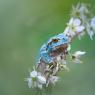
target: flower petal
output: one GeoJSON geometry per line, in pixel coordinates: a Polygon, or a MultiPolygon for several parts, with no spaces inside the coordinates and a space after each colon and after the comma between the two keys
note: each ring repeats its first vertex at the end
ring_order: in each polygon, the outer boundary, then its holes
{"type": "Polygon", "coordinates": [[[72,37],[76,35],[75,31],[71,31],[69,32],[72,37]]]}
{"type": "Polygon", "coordinates": [[[89,11],[86,5],[85,4],[81,4],[81,6],[79,10],[81,14],[82,12],[82,14],[85,13],[89,13],[89,11]]]}
{"type": "Polygon", "coordinates": [[[72,61],[75,63],[82,63],[82,61],[77,58],[72,61]]]}
{"type": "Polygon", "coordinates": [[[69,26],[70,25],[74,22],[74,18],[71,18],[69,22],[69,26]]]}
{"type": "Polygon", "coordinates": [[[76,32],[82,32],[85,28],[85,27],[81,25],[81,26],[76,27],[75,31],[76,29],[76,32]]]}
{"type": "Polygon", "coordinates": [[[76,51],[74,54],[75,57],[79,57],[85,54],[87,52],[80,51],[76,51]]]}
{"type": "Polygon", "coordinates": [[[69,43],[67,50],[68,51],[72,50],[71,49],[71,45],[69,43]]]}
{"type": "Polygon", "coordinates": [[[41,86],[43,85],[38,83],[38,88],[42,89],[43,86],[41,86]]]}
{"type": "Polygon", "coordinates": [[[37,77],[37,71],[33,71],[31,72],[30,73],[30,77],[37,77]]]}
{"type": "Polygon", "coordinates": [[[55,84],[59,79],[59,77],[57,76],[52,76],[49,78],[49,82],[55,85],[55,84]]]}
{"type": "Polygon", "coordinates": [[[79,26],[81,24],[81,20],[79,19],[74,19],[73,23],[75,27],[76,26],[79,26]]]}
{"type": "Polygon", "coordinates": [[[25,79],[28,83],[29,88],[33,87],[32,86],[32,79],[31,78],[27,78],[25,79]]]}
{"type": "Polygon", "coordinates": [[[65,35],[68,34],[69,30],[69,27],[65,27],[67,28],[64,30],[64,33],[65,35]]]}
{"type": "Polygon", "coordinates": [[[89,31],[88,34],[89,35],[91,40],[93,40],[94,31],[93,33],[93,31],[89,31]]]}
{"type": "Polygon", "coordinates": [[[95,18],[94,16],[91,20],[91,26],[95,31],[95,18]]]}
{"type": "Polygon", "coordinates": [[[46,84],[46,81],[45,77],[41,76],[37,76],[39,83],[44,84],[46,84]]]}
{"type": "Polygon", "coordinates": [[[78,36],[79,40],[81,40],[81,37],[85,35],[85,32],[81,32],[78,36]]]}

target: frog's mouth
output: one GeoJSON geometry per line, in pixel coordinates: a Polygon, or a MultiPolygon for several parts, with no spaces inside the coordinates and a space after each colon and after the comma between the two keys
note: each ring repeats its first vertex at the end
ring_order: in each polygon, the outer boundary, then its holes
{"type": "Polygon", "coordinates": [[[50,53],[50,56],[54,57],[59,55],[62,54],[66,54],[67,53],[67,49],[68,45],[67,44],[64,44],[54,47],[50,53]]]}

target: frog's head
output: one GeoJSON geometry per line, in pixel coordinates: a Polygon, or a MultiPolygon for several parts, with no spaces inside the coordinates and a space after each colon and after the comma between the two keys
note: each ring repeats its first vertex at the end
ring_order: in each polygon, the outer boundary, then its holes
{"type": "Polygon", "coordinates": [[[63,53],[67,53],[68,41],[69,43],[68,39],[67,35],[66,37],[63,33],[61,34],[60,34],[51,38],[48,42],[47,46],[47,50],[50,55],[54,57],[63,53]]]}

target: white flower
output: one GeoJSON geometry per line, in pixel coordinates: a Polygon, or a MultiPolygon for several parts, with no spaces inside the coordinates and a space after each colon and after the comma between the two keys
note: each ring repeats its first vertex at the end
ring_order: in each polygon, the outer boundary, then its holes
{"type": "Polygon", "coordinates": [[[25,81],[29,82],[28,83],[29,88],[33,87],[31,88],[37,87],[37,81],[36,80],[29,77],[30,78],[26,78],[25,81]]]}
{"type": "Polygon", "coordinates": [[[79,9],[80,13],[83,14],[88,14],[89,12],[89,11],[87,7],[87,5],[82,3],[79,9]]]}
{"type": "Polygon", "coordinates": [[[82,25],[81,24],[81,20],[77,18],[76,19],[72,18],[71,19],[68,25],[70,26],[71,30],[71,31],[78,32],[82,32],[84,30],[84,26],[82,25]]]}
{"type": "Polygon", "coordinates": [[[31,88],[37,87],[41,89],[42,89],[43,84],[46,84],[46,80],[44,76],[41,75],[41,73],[34,70],[35,71],[30,72],[30,76],[29,77],[25,79],[28,83],[29,88],[30,88],[33,87],[31,88]]]}
{"type": "Polygon", "coordinates": [[[60,78],[57,76],[50,76],[49,81],[50,84],[51,82],[54,86],[55,84],[60,78]]]}
{"type": "Polygon", "coordinates": [[[87,52],[77,51],[72,55],[72,58],[73,62],[77,63],[81,63],[83,62],[79,60],[80,57],[86,53],[87,52]]]}
{"type": "Polygon", "coordinates": [[[37,71],[33,70],[35,71],[30,72],[30,76],[29,77],[25,79],[28,83],[29,88],[33,87],[31,88],[37,87],[37,71]]]}
{"type": "Polygon", "coordinates": [[[85,28],[82,24],[81,26],[81,20],[77,18],[73,19],[75,18],[71,18],[66,29],[65,29],[64,33],[71,36],[72,37],[76,35],[76,34],[80,34],[85,28]]]}
{"type": "Polygon", "coordinates": [[[89,12],[89,11],[86,4],[80,3],[79,2],[76,6],[72,6],[72,9],[71,14],[73,17],[77,17],[82,19],[83,21],[88,17],[86,17],[89,12]]]}
{"type": "MultiPolygon", "coordinates": [[[[71,14],[73,18],[77,18],[81,19],[81,23],[85,29],[85,30],[88,34],[89,35],[91,40],[93,40],[93,36],[95,33],[95,18],[94,16],[91,20],[91,22],[89,22],[90,17],[89,19],[88,15],[92,15],[91,14],[89,10],[88,5],[87,5],[83,3],[78,3],[77,6],[73,6],[72,9],[71,13],[72,12],[71,14]]],[[[79,33],[78,37],[80,40],[82,35],[83,36],[84,35],[84,31],[80,33],[79,33]]],[[[81,28],[77,28],[80,29],[81,31],[81,28]]],[[[74,35],[74,34],[75,33],[71,34],[74,35]]],[[[68,30],[67,28],[66,31],[68,30]]],[[[77,22],[78,22],[78,21],[77,20],[77,22]]],[[[84,30],[84,29],[83,28],[83,30],[84,30]]]]}

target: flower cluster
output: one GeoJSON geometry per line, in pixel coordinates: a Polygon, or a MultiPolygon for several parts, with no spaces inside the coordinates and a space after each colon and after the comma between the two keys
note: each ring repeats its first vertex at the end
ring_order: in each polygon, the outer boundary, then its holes
{"type": "Polygon", "coordinates": [[[86,31],[87,33],[90,37],[90,39],[93,39],[93,35],[95,34],[95,17],[93,16],[92,15],[92,14],[89,9],[89,6],[83,3],[78,3],[77,6],[72,6],[71,17],[70,21],[69,22],[68,26],[65,31],[66,33],[67,31],[71,34],[68,35],[72,34],[71,35],[75,34],[75,32],[79,33],[78,37],[81,38],[81,35],[82,37],[85,33],[86,31]]]}
{"type": "Polygon", "coordinates": [[[46,80],[44,76],[41,75],[41,73],[34,70],[35,71],[30,72],[30,77],[25,79],[28,83],[29,88],[33,87],[31,88],[37,87],[41,89],[42,89],[42,87],[45,83],[46,85],[46,80]]]}
{"type": "Polygon", "coordinates": [[[30,72],[30,75],[27,79],[26,77],[26,81],[28,81],[28,84],[29,88],[38,88],[42,89],[44,87],[48,87],[49,85],[50,84],[55,85],[56,82],[60,79],[58,75],[58,72],[62,70],[66,70],[69,71],[69,68],[67,66],[67,56],[69,55],[71,59],[72,62],[77,63],[82,63],[81,59],[80,61],[81,56],[85,54],[87,52],[83,51],[76,51],[76,52],[72,54],[70,53],[71,47],[70,43],[71,43],[73,38],[78,37],[79,39],[87,32],[91,39],[93,39],[93,36],[95,32],[95,17],[91,17],[91,14],[89,8],[86,4],[82,4],[78,3],[77,6],[74,7],[74,5],[72,8],[70,21],[67,23],[67,27],[65,28],[64,32],[55,36],[51,38],[43,45],[42,46],[40,50],[39,58],[35,68],[34,71],[30,72]]]}

